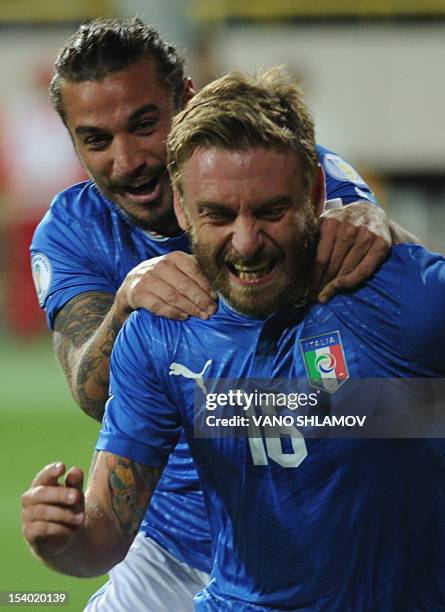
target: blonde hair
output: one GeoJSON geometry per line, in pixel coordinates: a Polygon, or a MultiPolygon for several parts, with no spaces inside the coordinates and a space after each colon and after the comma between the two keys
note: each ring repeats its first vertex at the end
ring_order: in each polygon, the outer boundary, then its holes
{"type": "Polygon", "coordinates": [[[245,150],[255,146],[296,151],[302,165],[305,186],[310,189],[315,177],[318,161],[315,145],[314,124],[310,113],[304,102],[300,88],[293,83],[283,67],[275,67],[262,74],[254,76],[234,71],[214,81],[202,89],[174,119],[172,129],[167,141],[168,165],[174,187],[182,192],[181,178],[184,162],[199,148],[219,148],[229,150],[245,150]]]}

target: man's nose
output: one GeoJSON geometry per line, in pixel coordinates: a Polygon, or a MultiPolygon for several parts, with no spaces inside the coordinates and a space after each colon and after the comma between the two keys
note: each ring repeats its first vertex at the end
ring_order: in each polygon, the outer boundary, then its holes
{"type": "Polygon", "coordinates": [[[232,246],[238,254],[245,258],[253,257],[263,245],[263,235],[260,227],[258,223],[255,219],[244,219],[240,218],[236,220],[232,236],[232,246]]]}
{"type": "Polygon", "coordinates": [[[136,174],[138,170],[146,164],[146,153],[134,137],[130,135],[126,135],[116,139],[113,143],[113,175],[117,178],[130,176],[136,174]]]}

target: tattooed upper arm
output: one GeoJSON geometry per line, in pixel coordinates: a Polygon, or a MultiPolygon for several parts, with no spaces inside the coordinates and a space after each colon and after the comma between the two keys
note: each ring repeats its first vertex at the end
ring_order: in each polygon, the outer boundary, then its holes
{"type": "Polygon", "coordinates": [[[120,325],[113,316],[99,335],[99,329],[114,303],[114,296],[108,293],[96,292],[88,292],[79,295],[67,303],[57,315],[54,326],[53,341],[55,351],[63,368],[73,395],[85,412],[97,420],[101,420],[108,390],[109,374],[108,375],[109,361],[114,341],[120,329],[120,325]]]}
{"type": "Polygon", "coordinates": [[[114,296],[108,293],[96,292],[83,293],[69,301],[58,313],[54,325],[54,330],[58,336],[62,338],[62,341],[67,341],[72,345],[78,348],[95,332],[109,311],[114,301],[114,296]]]}
{"type": "Polygon", "coordinates": [[[99,460],[95,459],[95,466],[92,472],[92,481],[94,481],[98,463],[103,465],[97,469],[101,470],[105,464],[108,489],[110,497],[110,509],[126,537],[130,540],[134,538],[139,528],[149,502],[162,473],[163,467],[159,466],[147,466],[126,458],[106,452],[98,452],[99,460]]]}

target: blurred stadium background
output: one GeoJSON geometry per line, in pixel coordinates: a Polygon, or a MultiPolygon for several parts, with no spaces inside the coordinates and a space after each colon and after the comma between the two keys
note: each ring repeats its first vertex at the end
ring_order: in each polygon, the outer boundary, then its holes
{"type": "Polygon", "coordinates": [[[103,579],[90,581],[70,579],[47,570],[30,556],[20,536],[19,498],[35,472],[47,462],[57,459],[87,467],[98,428],[74,406],[54,357],[33,290],[27,252],[33,229],[55,193],[84,176],[71,150],[69,139],[45,98],[56,50],[83,19],[96,16],[130,16],[137,14],[154,24],[167,39],[178,44],[187,57],[188,71],[198,87],[231,68],[251,69],[285,63],[302,84],[315,116],[319,142],[341,153],[358,168],[375,190],[381,202],[391,216],[421,237],[431,249],[445,249],[445,122],[443,109],[445,100],[445,0],[162,0],[0,0],[0,252],[0,332],[1,412],[0,445],[2,458],[0,590],[62,590],[71,592],[69,610],[78,610],[103,579]]]}

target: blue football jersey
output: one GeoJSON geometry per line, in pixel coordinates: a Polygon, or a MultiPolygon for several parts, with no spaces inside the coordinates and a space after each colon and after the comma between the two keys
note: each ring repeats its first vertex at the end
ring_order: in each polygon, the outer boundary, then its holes
{"type": "Polygon", "coordinates": [[[203,486],[213,540],[214,563],[210,585],[197,596],[197,610],[302,610],[306,612],[340,612],[441,610],[445,605],[445,440],[415,439],[341,439],[301,438],[291,447],[276,439],[274,443],[231,437],[200,437],[195,434],[195,396],[217,379],[302,379],[309,375],[301,350],[309,338],[341,337],[342,354],[350,379],[377,378],[445,377],[445,327],[440,323],[445,307],[445,259],[413,244],[393,247],[392,254],[373,279],[357,291],[336,296],[326,305],[314,304],[280,311],[263,320],[242,316],[220,301],[218,312],[208,321],[193,319],[183,322],[160,319],[143,310],[132,313],[116,341],[111,364],[111,393],[97,447],[148,465],[164,465],[184,430],[203,486]]]}
{"type": "MultiPolygon", "coordinates": [[[[49,210],[37,228],[31,246],[33,274],[39,301],[46,314],[48,325],[52,330],[57,314],[69,300],[84,292],[97,291],[115,294],[128,272],[141,261],[177,250],[189,252],[188,236],[183,233],[176,237],[168,238],[143,230],[132,224],[122,211],[104,197],[90,180],[71,187],[56,196],[49,210]]],[[[205,509],[198,479],[185,440],[182,436],[170,458],[141,529],[185,563],[209,572],[211,565],[210,538],[205,509]]],[[[359,199],[375,203],[373,194],[353,168],[330,150],[318,146],[321,164],[327,164],[326,174],[327,200],[340,199],[344,205],[359,199]]]]}
{"type": "Polygon", "coordinates": [[[328,200],[339,199],[345,204],[360,200],[367,201],[377,205],[377,201],[374,194],[360,174],[345,160],[334,152],[320,145],[317,145],[317,150],[322,168],[325,176],[327,197],[328,200]]]}

